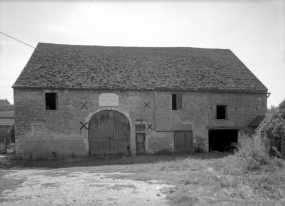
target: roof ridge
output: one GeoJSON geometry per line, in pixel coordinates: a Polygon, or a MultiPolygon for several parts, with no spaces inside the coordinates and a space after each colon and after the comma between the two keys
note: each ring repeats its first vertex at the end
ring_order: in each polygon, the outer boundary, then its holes
{"type": "Polygon", "coordinates": [[[38,45],[49,45],[66,46],[71,46],[94,47],[99,47],[116,48],[155,48],[159,49],[168,48],[179,48],[183,49],[183,48],[187,49],[191,49],[214,50],[231,50],[227,48],[212,48],[194,47],[176,46],[165,46],[161,47],[149,46],[119,46],[101,45],[86,45],[68,44],[62,44],[52,43],[42,42],[38,42],[37,46],[38,45]]]}

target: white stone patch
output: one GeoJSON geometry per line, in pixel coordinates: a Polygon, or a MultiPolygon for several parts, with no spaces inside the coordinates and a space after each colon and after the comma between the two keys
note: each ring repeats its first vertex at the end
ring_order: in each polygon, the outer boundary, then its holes
{"type": "Polygon", "coordinates": [[[99,106],[119,106],[119,96],[117,94],[113,93],[103,93],[99,95],[99,106]]]}

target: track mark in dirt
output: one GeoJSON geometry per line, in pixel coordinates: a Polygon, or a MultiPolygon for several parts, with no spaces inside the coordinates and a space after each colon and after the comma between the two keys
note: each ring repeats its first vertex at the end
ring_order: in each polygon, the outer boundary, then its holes
{"type": "Polygon", "coordinates": [[[79,172],[71,172],[63,170],[15,170],[3,177],[9,179],[20,179],[27,178],[24,182],[13,189],[4,190],[2,194],[4,202],[1,203],[5,206],[24,205],[107,205],[111,205],[162,206],[168,206],[166,196],[161,192],[166,188],[171,188],[171,186],[152,181],[146,182],[127,179],[128,173],[101,173],[79,172]],[[124,179],[120,178],[125,175],[124,179]]]}

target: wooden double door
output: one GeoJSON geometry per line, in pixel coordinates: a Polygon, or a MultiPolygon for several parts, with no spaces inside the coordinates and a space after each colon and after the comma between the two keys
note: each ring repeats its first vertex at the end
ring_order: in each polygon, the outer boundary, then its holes
{"type": "Polygon", "coordinates": [[[174,133],[174,151],[177,152],[193,152],[193,135],[192,131],[177,131],[175,132],[174,133]]]}
{"type": "Polygon", "coordinates": [[[128,154],[130,151],[130,125],[128,120],[126,116],[118,111],[110,110],[103,110],[93,115],[89,121],[88,139],[89,141],[89,153],[91,156],[96,155],[105,155],[124,154],[128,154]]]}

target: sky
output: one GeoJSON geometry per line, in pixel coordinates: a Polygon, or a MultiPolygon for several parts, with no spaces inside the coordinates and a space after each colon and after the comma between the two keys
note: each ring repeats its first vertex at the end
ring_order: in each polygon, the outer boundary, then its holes
{"type": "MultiPolygon", "coordinates": [[[[0,31],[35,47],[39,42],[80,45],[165,47],[189,47],[230,49],[268,89],[270,95],[268,99],[268,106],[273,105],[277,106],[285,97],[285,37],[284,33],[285,19],[285,0],[235,0],[231,1],[221,0],[191,1],[103,1],[9,1],[0,1],[0,31]]],[[[29,59],[34,49],[8,37],[0,34],[0,99],[7,99],[13,104],[13,91],[12,86],[29,59]]]]}

